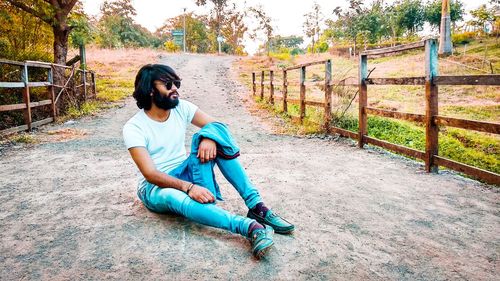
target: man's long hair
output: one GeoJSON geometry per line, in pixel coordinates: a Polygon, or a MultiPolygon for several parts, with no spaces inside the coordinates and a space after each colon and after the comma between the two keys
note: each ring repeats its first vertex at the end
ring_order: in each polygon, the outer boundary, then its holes
{"type": "Polygon", "coordinates": [[[147,110],[151,109],[152,104],[152,100],[151,93],[153,92],[154,86],[153,82],[156,80],[166,81],[173,80],[178,80],[180,79],[173,69],[167,65],[157,64],[147,64],[140,69],[137,74],[134,85],[135,89],[133,95],[139,108],[147,110]]]}

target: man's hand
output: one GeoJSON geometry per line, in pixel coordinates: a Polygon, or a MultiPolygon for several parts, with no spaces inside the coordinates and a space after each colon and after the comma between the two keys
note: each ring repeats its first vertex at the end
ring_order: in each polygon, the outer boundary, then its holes
{"type": "Polygon", "coordinates": [[[211,160],[215,159],[217,151],[216,150],[216,142],[210,139],[206,138],[204,138],[200,143],[198,148],[198,152],[197,156],[200,160],[203,163],[207,162],[211,160]]]}
{"type": "Polygon", "coordinates": [[[200,203],[211,203],[215,201],[215,198],[211,192],[207,189],[203,187],[196,185],[194,185],[191,189],[188,194],[192,199],[200,203]]]}

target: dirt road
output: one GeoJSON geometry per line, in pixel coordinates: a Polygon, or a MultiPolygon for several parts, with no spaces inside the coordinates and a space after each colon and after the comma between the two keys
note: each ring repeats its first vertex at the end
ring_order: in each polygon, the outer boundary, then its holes
{"type": "MultiPolygon", "coordinates": [[[[497,280],[500,272],[500,215],[498,190],[452,174],[428,175],[413,162],[371,150],[359,150],[347,141],[275,135],[256,117],[251,115],[241,98],[247,90],[236,83],[230,70],[232,58],[190,55],[165,56],[162,61],[177,69],[184,80],[180,94],[220,120],[229,124],[242,150],[241,160],[255,184],[259,187],[267,204],[297,225],[294,236],[275,236],[275,248],[265,260],[257,261],[251,256],[249,243],[243,238],[224,231],[195,224],[175,215],[158,215],[147,211],[136,198],[136,169],[122,143],[121,126],[138,110],[130,98],[122,108],[112,109],[98,117],[80,120],[75,124],[44,127],[45,131],[72,127],[87,134],[70,140],[38,144],[31,147],[11,148],[0,152],[0,280],[203,280],[210,279],[233,280],[388,280],[497,280]]],[[[219,180],[225,201],[219,204],[231,211],[246,214],[245,206],[232,187],[220,176],[219,180]]]]}

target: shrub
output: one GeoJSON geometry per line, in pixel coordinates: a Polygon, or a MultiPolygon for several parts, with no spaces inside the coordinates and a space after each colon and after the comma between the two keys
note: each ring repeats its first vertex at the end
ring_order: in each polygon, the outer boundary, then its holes
{"type": "Polygon", "coordinates": [[[278,53],[270,52],[269,56],[278,60],[287,61],[291,59],[291,57],[290,53],[278,53]]]}
{"type": "Polygon", "coordinates": [[[315,47],[316,51],[316,52],[323,53],[328,51],[329,47],[327,43],[325,42],[321,42],[315,47]]]}
{"type": "Polygon", "coordinates": [[[452,34],[452,42],[455,44],[467,44],[471,42],[472,42],[476,35],[476,33],[474,32],[462,32],[464,33],[460,33],[452,34]]]}
{"type": "Polygon", "coordinates": [[[180,46],[176,45],[173,41],[166,41],[164,44],[164,46],[166,50],[166,51],[171,52],[175,52],[180,51],[180,46]]]}

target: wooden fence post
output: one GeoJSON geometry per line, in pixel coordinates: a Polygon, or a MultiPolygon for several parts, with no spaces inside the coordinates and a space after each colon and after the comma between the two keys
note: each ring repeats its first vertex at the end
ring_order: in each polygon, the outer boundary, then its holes
{"type": "Polygon", "coordinates": [[[261,82],[260,86],[261,84],[260,95],[260,100],[262,101],[264,97],[264,76],[265,74],[263,70],[261,73],[261,82]]]}
{"type": "Polygon", "coordinates": [[[325,108],[324,119],[324,129],[327,134],[329,131],[330,124],[331,120],[331,110],[332,88],[331,84],[332,76],[332,65],[331,60],[327,60],[325,63],[325,105],[324,110],[325,108]]]}
{"type": "Polygon", "coordinates": [[[302,66],[300,72],[300,122],[302,123],[305,117],[306,103],[305,105],[306,91],[305,83],[306,77],[306,67],[304,66],[302,66]]]}
{"type": "Polygon", "coordinates": [[[96,97],[97,93],[96,89],[96,85],[95,72],[91,72],[92,86],[93,96],[96,97]]]}
{"type": "Polygon", "coordinates": [[[285,68],[283,71],[283,94],[283,111],[286,112],[287,112],[287,96],[288,92],[287,85],[287,71],[285,68]]]}
{"type": "Polygon", "coordinates": [[[274,71],[272,70],[270,70],[270,97],[269,101],[273,106],[274,104],[274,81],[273,83],[274,77],[274,71]]]}
{"type": "Polygon", "coordinates": [[[84,101],[88,100],[87,99],[87,90],[86,75],[86,71],[84,68],[82,71],[82,80],[84,97],[84,101]]]}
{"type": "Polygon", "coordinates": [[[55,123],[56,113],[57,113],[55,101],[55,95],[53,81],[54,81],[53,76],[53,70],[52,66],[49,70],[48,81],[50,84],[49,89],[48,87],[51,102],[52,110],[51,114],[54,120],[53,120],[55,123]]]}
{"type": "Polygon", "coordinates": [[[426,108],[426,145],[425,166],[426,172],[437,172],[438,168],[434,163],[434,156],[438,154],[438,139],[439,127],[434,122],[434,116],[438,115],[438,87],[433,80],[438,74],[438,62],[437,41],[434,39],[429,39],[425,41],[425,86],[426,108]]]}
{"type": "Polygon", "coordinates": [[[24,64],[22,75],[22,79],[25,85],[24,89],[23,90],[23,100],[26,106],[24,110],[24,120],[27,126],[29,132],[32,128],[32,118],[31,114],[30,97],[29,85],[28,69],[27,64],[24,64]]]}
{"type": "Polygon", "coordinates": [[[252,86],[253,94],[251,95],[255,96],[256,92],[256,79],[255,79],[256,77],[255,72],[252,72],[252,86]]]}
{"type": "Polygon", "coordinates": [[[365,109],[367,106],[367,85],[365,80],[368,76],[367,61],[367,55],[361,55],[360,53],[359,62],[359,118],[358,123],[359,121],[358,138],[358,147],[363,149],[364,143],[364,136],[367,135],[367,117],[365,109]]]}

